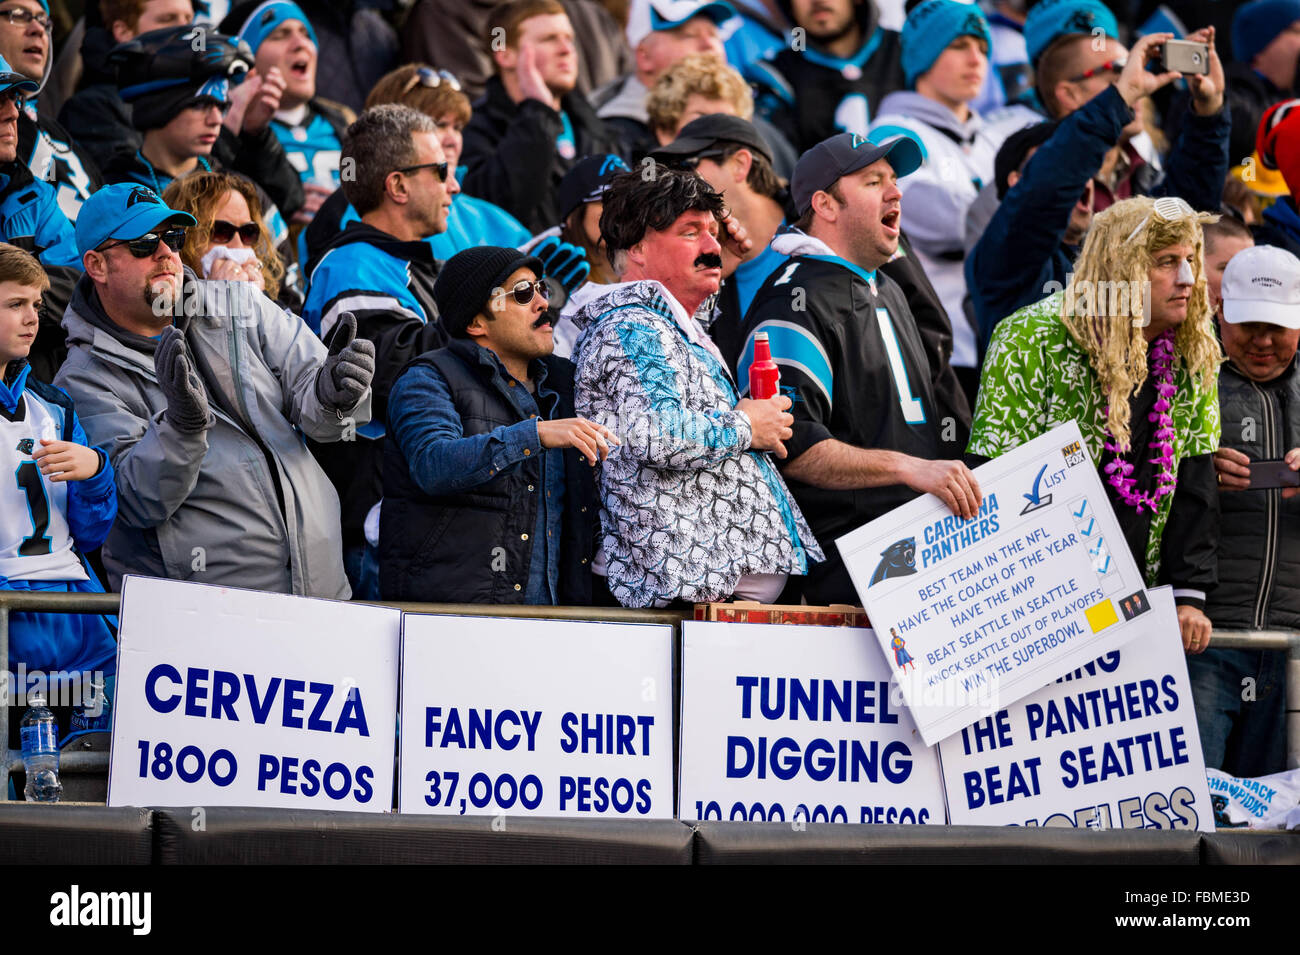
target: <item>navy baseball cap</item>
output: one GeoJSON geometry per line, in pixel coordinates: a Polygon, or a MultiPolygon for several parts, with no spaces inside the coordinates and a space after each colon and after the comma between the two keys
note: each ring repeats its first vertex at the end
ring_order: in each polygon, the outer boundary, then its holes
{"type": "Polygon", "coordinates": [[[887,158],[899,178],[909,175],[921,166],[926,158],[921,144],[909,135],[892,135],[878,143],[857,134],[845,132],[828,138],[805,152],[796,164],[791,182],[791,197],[800,216],[809,211],[814,193],[827,189],[842,177],[861,169],[883,158],[887,158]]]}
{"type": "Polygon", "coordinates": [[[39,90],[40,84],[15,70],[0,56],[0,94],[6,93],[15,88],[23,92],[34,93],[39,90]]]}
{"type": "Polygon", "coordinates": [[[561,222],[580,206],[602,200],[613,178],[619,173],[628,171],[629,167],[619,156],[612,154],[596,154],[581,159],[563,176],[558,191],[558,200],[561,222]]]}
{"type": "Polygon", "coordinates": [[[188,213],[170,208],[149,187],[124,181],[103,187],[86,200],[79,213],[75,227],[75,236],[79,253],[83,255],[111,239],[134,239],[154,231],[164,223],[189,226],[196,224],[196,219],[188,213]]]}
{"type": "Polygon", "coordinates": [[[745,147],[764,156],[770,164],[773,160],[771,149],[753,124],[745,119],[727,114],[716,113],[698,117],[682,127],[675,140],[652,151],[650,155],[658,161],[669,162],[693,157],[714,147],[719,143],[727,143],[745,147]]]}

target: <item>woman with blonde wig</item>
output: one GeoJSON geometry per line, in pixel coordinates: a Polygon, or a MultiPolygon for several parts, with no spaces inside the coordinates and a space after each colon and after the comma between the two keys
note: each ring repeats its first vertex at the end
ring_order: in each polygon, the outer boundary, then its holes
{"type": "Polygon", "coordinates": [[[1202,610],[1206,591],[1216,583],[1218,506],[1212,457],[1220,438],[1217,374],[1222,355],[1211,323],[1203,261],[1201,224],[1217,217],[1196,212],[1181,199],[1136,197],[1112,205],[1094,219],[1066,287],[1045,287],[1045,298],[1006,317],[997,325],[983,367],[968,452],[986,458],[996,457],[1068,420],[1076,420],[1132,553],[1149,586],[1173,585],[1185,648],[1195,654],[1206,649],[1211,625],[1202,610]]]}

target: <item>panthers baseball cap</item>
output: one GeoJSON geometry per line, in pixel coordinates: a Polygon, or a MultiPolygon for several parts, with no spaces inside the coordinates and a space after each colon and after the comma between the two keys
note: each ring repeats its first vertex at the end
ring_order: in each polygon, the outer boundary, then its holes
{"type": "Polygon", "coordinates": [[[682,127],[676,138],[670,143],[652,151],[651,156],[659,161],[670,162],[694,157],[716,146],[720,143],[745,147],[764,156],[770,164],[773,160],[771,149],[753,124],[748,120],[727,114],[717,113],[698,117],[682,127]]]}
{"type": "Polygon", "coordinates": [[[736,15],[734,7],[720,0],[642,0],[631,0],[628,12],[626,35],[630,48],[634,51],[645,37],[655,31],[675,29],[696,17],[703,15],[719,25],[736,15]]]}
{"type": "Polygon", "coordinates": [[[796,164],[791,182],[791,196],[801,217],[810,208],[813,195],[818,191],[827,189],[842,177],[865,167],[883,158],[887,158],[899,178],[909,175],[923,164],[926,155],[920,143],[909,135],[895,135],[876,143],[857,134],[845,132],[828,138],[805,152],[796,164]]]}
{"type": "Polygon", "coordinates": [[[34,93],[39,90],[40,84],[15,70],[0,56],[0,94],[6,93],[14,88],[27,93],[34,93]]]}
{"type": "Polygon", "coordinates": [[[616,174],[630,170],[628,166],[619,156],[612,154],[597,154],[582,158],[563,176],[558,191],[558,203],[561,222],[580,206],[602,200],[616,174]]]}
{"type": "Polygon", "coordinates": [[[195,218],[188,213],[168,207],[152,189],[138,184],[123,182],[103,187],[86,200],[79,213],[75,227],[75,236],[79,253],[84,254],[111,239],[134,239],[153,231],[165,223],[189,226],[196,224],[195,218]]]}
{"type": "Polygon", "coordinates": [[[1221,291],[1224,319],[1229,323],[1265,322],[1291,329],[1300,329],[1300,258],[1281,248],[1264,245],[1244,248],[1231,258],[1222,276],[1221,291]]]}

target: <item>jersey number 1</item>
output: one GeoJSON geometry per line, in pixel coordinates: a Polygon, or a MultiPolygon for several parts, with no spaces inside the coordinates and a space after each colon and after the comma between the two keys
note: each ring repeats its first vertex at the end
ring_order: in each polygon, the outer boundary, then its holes
{"type": "Polygon", "coordinates": [[[908,424],[924,424],[926,418],[921,400],[913,395],[897,336],[887,308],[876,308],[881,334],[894,381],[904,419],[908,424]]]}
{"type": "Polygon", "coordinates": [[[18,549],[19,556],[39,556],[51,553],[51,539],[46,533],[49,526],[49,506],[41,475],[34,461],[21,462],[16,471],[16,477],[19,488],[25,492],[33,527],[32,535],[24,539],[18,549]]]}

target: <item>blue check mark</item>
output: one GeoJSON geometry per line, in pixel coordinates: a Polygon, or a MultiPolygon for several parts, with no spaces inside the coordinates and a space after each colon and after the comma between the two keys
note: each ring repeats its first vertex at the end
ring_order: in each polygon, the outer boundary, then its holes
{"type": "Polygon", "coordinates": [[[1087,527],[1081,529],[1081,533],[1085,536],[1092,536],[1092,533],[1095,526],[1095,518],[1091,518],[1087,527]]]}
{"type": "Polygon", "coordinates": [[[1077,512],[1073,512],[1076,519],[1082,519],[1087,509],[1087,502],[1085,498],[1081,504],[1080,508],[1077,512]]]}
{"type": "Polygon", "coordinates": [[[1095,556],[1099,554],[1104,544],[1103,540],[1099,538],[1097,543],[1094,547],[1090,549],[1090,553],[1095,556]]]}
{"type": "Polygon", "coordinates": [[[1105,574],[1108,570],[1111,559],[1108,554],[1104,561],[1099,570],[1099,572],[1105,574]]]}

